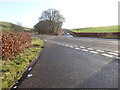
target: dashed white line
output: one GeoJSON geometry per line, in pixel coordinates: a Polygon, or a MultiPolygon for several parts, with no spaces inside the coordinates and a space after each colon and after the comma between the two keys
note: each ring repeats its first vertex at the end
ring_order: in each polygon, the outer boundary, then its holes
{"type": "Polygon", "coordinates": [[[48,41],[46,39],[43,41],[48,41]]]}
{"type": "Polygon", "coordinates": [[[64,45],[67,47],[69,47],[69,44],[64,45]]]}
{"type": "Polygon", "coordinates": [[[102,52],[106,52],[102,50],[97,50],[95,51],[102,52]]]}
{"type": "Polygon", "coordinates": [[[110,54],[118,56],[119,54],[118,53],[108,52],[110,54]]]}
{"type": "Polygon", "coordinates": [[[94,50],[95,49],[89,48],[86,49],[90,50],[94,50]]]}
{"type": "Polygon", "coordinates": [[[120,59],[120,57],[116,57],[116,59],[120,59]]]}
{"type": "Polygon", "coordinates": [[[76,50],[80,50],[80,48],[75,48],[76,50]]]}
{"type": "Polygon", "coordinates": [[[28,74],[28,77],[32,77],[32,74],[28,74]]]}
{"type": "Polygon", "coordinates": [[[16,86],[13,87],[14,89],[18,87],[16,86]]]}
{"type": "Polygon", "coordinates": [[[86,49],[80,49],[83,51],[89,51],[86,49]]]}
{"type": "Polygon", "coordinates": [[[101,54],[101,55],[109,57],[113,57],[113,55],[105,54],[101,54]]]}
{"type": "Polygon", "coordinates": [[[30,71],[32,68],[31,66],[28,70],[30,71]]]}
{"type": "Polygon", "coordinates": [[[115,51],[113,52],[119,53],[119,51],[115,51]]]}
{"type": "Polygon", "coordinates": [[[70,46],[70,48],[75,48],[72,46],[70,46]]]}
{"type": "Polygon", "coordinates": [[[81,46],[79,47],[81,48],[85,48],[87,47],[81,46]]]}
{"type": "Polygon", "coordinates": [[[89,51],[92,53],[97,54],[99,52],[93,51],[89,51]]]}

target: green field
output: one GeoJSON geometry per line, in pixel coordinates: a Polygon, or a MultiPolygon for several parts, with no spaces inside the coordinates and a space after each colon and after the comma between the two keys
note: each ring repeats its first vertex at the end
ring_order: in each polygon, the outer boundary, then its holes
{"type": "Polygon", "coordinates": [[[115,32],[120,32],[118,29],[118,28],[117,24],[116,26],[110,26],[98,27],[94,27],[84,28],[76,29],[72,29],[69,31],[80,33],[102,33],[115,32]]]}
{"type": "Polygon", "coordinates": [[[23,27],[25,31],[30,31],[31,29],[32,28],[23,27]]]}
{"type": "Polygon", "coordinates": [[[31,29],[32,28],[23,27],[12,23],[0,21],[0,30],[11,32],[16,31],[23,31],[21,30],[30,31],[31,29]]]}

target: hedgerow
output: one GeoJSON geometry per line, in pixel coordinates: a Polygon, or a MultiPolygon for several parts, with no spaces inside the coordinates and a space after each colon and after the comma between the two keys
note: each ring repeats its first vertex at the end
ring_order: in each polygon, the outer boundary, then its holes
{"type": "Polygon", "coordinates": [[[31,40],[32,40],[30,35],[28,33],[24,32],[15,32],[17,33],[9,32],[3,32],[1,36],[2,36],[2,51],[1,55],[2,53],[1,57],[6,58],[11,57],[9,56],[14,55],[18,53],[26,48],[31,46],[32,44],[31,45],[31,40]]]}

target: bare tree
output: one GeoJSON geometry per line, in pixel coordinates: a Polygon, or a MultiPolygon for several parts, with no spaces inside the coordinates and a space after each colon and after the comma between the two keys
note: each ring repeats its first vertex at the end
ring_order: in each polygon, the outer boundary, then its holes
{"type": "Polygon", "coordinates": [[[60,30],[65,19],[60,13],[58,10],[54,9],[49,9],[45,11],[44,11],[39,19],[39,22],[34,26],[35,30],[39,32],[40,34],[40,32],[43,33],[55,33],[59,30],[60,30]]]}

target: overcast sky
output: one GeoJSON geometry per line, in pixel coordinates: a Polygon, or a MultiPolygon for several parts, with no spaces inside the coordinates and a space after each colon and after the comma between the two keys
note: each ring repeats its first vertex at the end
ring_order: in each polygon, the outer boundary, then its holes
{"type": "Polygon", "coordinates": [[[47,10],[50,8],[54,8],[60,11],[61,14],[65,17],[65,21],[63,25],[63,28],[69,28],[67,29],[78,28],[91,27],[104,26],[117,25],[118,23],[118,3],[120,0],[0,0],[0,21],[4,21],[11,22],[16,24],[16,22],[21,22],[23,26],[29,27],[33,27],[38,21],[38,19],[41,15],[43,11],[47,10]]]}

